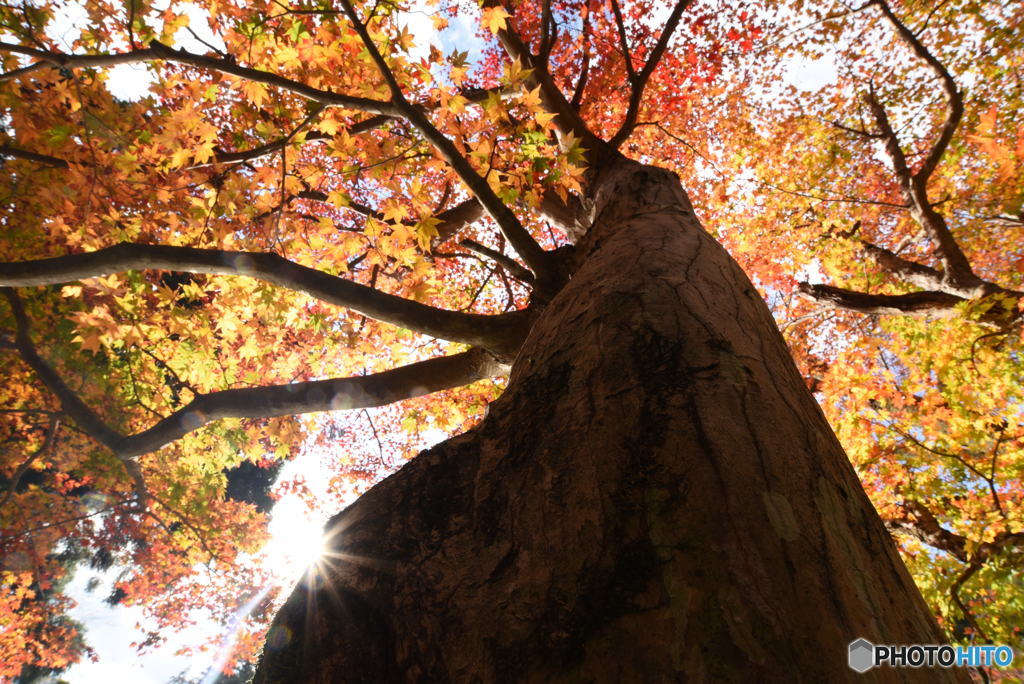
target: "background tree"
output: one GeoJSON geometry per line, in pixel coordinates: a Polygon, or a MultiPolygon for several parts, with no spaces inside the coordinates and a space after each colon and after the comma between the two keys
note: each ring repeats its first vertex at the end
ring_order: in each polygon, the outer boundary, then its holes
{"type": "MultiPolygon", "coordinates": [[[[405,671],[443,672],[516,666],[534,677],[560,666],[603,670],[604,640],[643,634],[651,661],[632,663],[635,672],[715,672],[725,678],[779,671],[807,651],[793,634],[819,635],[828,646],[822,663],[803,663],[809,675],[845,677],[845,642],[861,634],[911,642],[937,638],[875,515],[790,362],[752,286],[700,228],[674,177],[622,157],[657,160],[670,139],[736,120],[704,116],[705,98],[728,113],[742,92],[716,85],[725,45],[749,51],[760,33],[744,6],[659,8],[649,3],[483,5],[481,30],[497,39],[472,73],[463,54],[408,56],[413,40],[393,5],[285,6],[210,2],[210,23],[224,43],[201,54],[167,47],[185,16],[173,7],[88,5],[93,25],[67,50],[45,35],[52,8],[4,9],[8,170],[12,189],[0,281],[8,287],[4,345],[11,378],[9,488],[20,507],[5,509],[14,583],[59,575],[52,551],[71,533],[134,569],[120,591],[173,622],[185,605],[240,605],[206,588],[180,592],[204,559],[224,570],[262,541],[262,522],[245,503],[222,499],[225,475],[248,454],[293,455],[303,426],[292,413],[372,406],[483,381],[405,409],[404,428],[470,425],[502,384],[488,380],[514,367],[510,388],[478,430],[417,460],[342,516],[335,552],[394,560],[380,575],[343,560],[327,565],[314,628],[291,642],[271,635],[270,669],[317,663],[302,651],[364,656],[358,665],[385,676],[396,666],[382,633],[410,652],[405,671]],[[421,652],[412,644],[447,620],[477,628],[509,585],[528,588],[509,611],[546,637],[496,633],[484,654],[452,642],[446,654],[421,652]],[[131,62],[150,64],[158,97],[127,104],[109,95],[104,68],[131,62]],[[779,612],[797,588],[823,592],[817,607],[779,612]],[[434,603],[470,577],[479,581],[455,609],[434,603]],[[440,547],[466,562],[425,566],[440,547]],[[556,576],[537,576],[547,554],[560,559],[556,576]],[[45,537],[26,520],[56,520],[45,537]],[[44,474],[36,486],[19,485],[29,469],[44,474]],[[881,627],[876,613],[895,603],[881,627]]],[[[298,593],[280,623],[301,627],[311,606],[298,593]]],[[[666,161],[688,178],[697,165],[674,156],[666,161]]],[[[228,596],[251,569],[216,585],[228,596]]]]}

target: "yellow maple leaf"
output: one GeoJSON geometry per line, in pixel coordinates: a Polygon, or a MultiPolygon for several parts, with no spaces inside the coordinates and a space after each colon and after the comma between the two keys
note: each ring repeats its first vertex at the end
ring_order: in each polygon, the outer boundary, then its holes
{"type": "Polygon", "coordinates": [[[539,85],[532,90],[525,90],[521,100],[522,104],[531,110],[531,111],[540,106],[541,102],[540,92],[540,87],[539,85]]]}
{"type": "Polygon", "coordinates": [[[91,330],[82,335],[76,335],[71,341],[78,342],[83,350],[93,352],[98,352],[102,348],[102,344],[101,340],[102,334],[95,330],[91,330]]]}
{"type": "Polygon", "coordinates": [[[416,226],[416,235],[417,241],[422,250],[426,250],[430,249],[432,239],[438,236],[437,226],[442,222],[437,218],[432,216],[419,221],[416,226]]]}
{"type": "Polygon", "coordinates": [[[351,205],[351,199],[344,193],[340,191],[332,191],[328,194],[327,201],[334,206],[339,208],[351,205]]]}
{"type": "Polygon", "coordinates": [[[238,349],[238,354],[241,358],[246,359],[257,358],[260,354],[260,345],[255,336],[249,335],[244,342],[238,349]]]}
{"type": "Polygon", "coordinates": [[[317,128],[322,132],[328,135],[334,136],[342,126],[342,124],[332,118],[324,118],[317,124],[317,128]]]}
{"type": "Polygon", "coordinates": [[[457,85],[461,85],[465,81],[468,70],[468,66],[453,67],[450,70],[449,76],[453,83],[457,85]]]}
{"type": "Polygon", "coordinates": [[[301,64],[298,50],[291,46],[282,46],[278,51],[278,60],[286,66],[296,66],[301,64]]]}
{"type": "Polygon", "coordinates": [[[541,127],[542,128],[547,128],[551,126],[552,122],[556,115],[551,113],[545,112],[537,112],[535,115],[536,120],[541,127]]]}
{"type": "Polygon", "coordinates": [[[171,168],[181,168],[192,159],[192,150],[187,148],[179,148],[171,155],[170,164],[171,168]]]}
{"type": "Polygon", "coordinates": [[[449,110],[450,111],[455,114],[461,114],[464,110],[469,101],[461,95],[456,95],[449,100],[447,105],[449,110]]]}
{"type": "Polygon", "coordinates": [[[214,142],[210,141],[201,144],[194,149],[194,156],[193,154],[194,163],[199,164],[205,163],[212,159],[214,154],[214,142]]]}
{"type": "Polygon", "coordinates": [[[401,223],[409,214],[408,209],[403,205],[396,203],[392,203],[387,205],[383,212],[383,217],[384,221],[395,223],[401,223]]]}
{"type": "Polygon", "coordinates": [[[493,7],[487,7],[482,10],[482,23],[484,27],[491,31],[492,34],[496,34],[501,30],[506,28],[506,19],[511,16],[502,6],[495,6],[493,7]]]}
{"type": "Polygon", "coordinates": [[[259,107],[265,99],[267,94],[265,86],[257,81],[247,80],[242,85],[242,89],[243,93],[253,106],[259,107]]]}

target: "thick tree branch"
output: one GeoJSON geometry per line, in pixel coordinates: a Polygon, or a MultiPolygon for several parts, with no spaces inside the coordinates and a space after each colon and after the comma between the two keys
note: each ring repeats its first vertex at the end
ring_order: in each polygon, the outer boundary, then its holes
{"type": "MultiPolygon", "coordinates": [[[[502,47],[511,60],[518,62],[531,71],[526,80],[526,84],[530,89],[539,87],[541,100],[546,110],[555,115],[554,122],[560,136],[570,135],[582,141],[584,147],[593,152],[599,147],[603,146],[603,142],[592,133],[574,106],[566,99],[542,61],[534,56],[527,45],[508,22],[505,28],[498,31],[497,38],[502,47]]],[[[500,0],[485,0],[483,7],[487,8],[504,6],[500,0]]]]}
{"type": "Polygon", "coordinates": [[[104,423],[77,395],[63,380],[50,365],[39,356],[31,340],[29,323],[20,299],[15,290],[7,287],[0,287],[11,308],[17,325],[16,344],[20,356],[36,373],[51,392],[59,399],[64,413],[69,417],[83,430],[99,442],[109,447],[115,446],[120,435],[104,423]]]}
{"type": "Polygon", "coordinates": [[[12,71],[0,74],[0,82],[20,77],[42,69],[53,68],[75,68],[108,67],[154,59],[156,55],[151,49],[133,50],[125,53],[86,55],[71,55],[30,48],[23,46],[6,43],[0,43],[0,52],[13,52],[37,57],[40,61],[12,71]]]}
{"type": "Polygon", "coordinates": [[[925,315],[949,316],[955,314],[954,307],[967,300],[945,292],[928,291],[897,295],[871,294],[820,284],[810,284],[805,282],[798,284],[797,291],[830,309],[838,309],[870,314],[925,315]]]}
{"type": "Polygon", "coordinates": [[[906,500],[900,505],[903,510],[901,517],[886,519],[886,526],[892,531],[903,532],[935,548],[948,553],[963,563],[984,563],[1004,551],[1017,550],[1024,546],[1024,532],[1002,532],[996,535],[992,541],[979,544],[972,554],[968,554],[968,537],[950,531],[942,527],[930,509],[922,503],[915,500],[906,500]]]}
{"type": "Polygon", "coordinates": [[[6,145],[0,145],[0,156],[9,157],[28,161],[55,168],[67,169],[70,165],[66,160],[53,156],[37,153],[6,145]]]}
{"type": "MultiPolygon", "coordinates": [[[[286,147],[304,125],[298,127],[292,134],[249,150],[230,152],[216,151],[212,162],[191,167],[207,166],[216,163],[230,163],[251,161],[278,151],[286,147]]],[[[398,117],[391,115],[382,114],[370,117],[347,127],[346,131],[348,135],[353,136],[380,128],[389,121],[393,121],[398,117]]],[[[474,88],[463,90],[460,94],[470,103],[475,104],[485,101],[491,93],[496,92],[492,89],[474,88]]],[[[333,139],[333,135],[320,132],[306,134],[305,141],[319,141],[333,139]]],[[[420,104],[415,106],[426,113],[433,105],[420,104]]]]}
{"type": "Polygon", "coordinates": [[[134,490],[136,494],[136,507],[142,511],[146,511],[148,507],[148,503],[151,497],[142,469],[138,462],[133,459],[144,454],[141,453],[137,454],[118,454],[119,459],[132,481],[134,490]]]}
{"type": "Polygon", "coordinates": [[[542,8],[541,27],[541,41],[538,52],[538,59],[540,64],[546,68],[549,62],[550,53],[553,46],[555,30],[551,9],[551,0],[543,0],[542,8]]]}
{"type": "Polygon", "coordinates": [[[886,527],[892,533],[901,533],[912,537],[931,547],[948,553],[966,566],[949,588],[950,598],[982,642],[985,638],[984,633],[973,614],[965,604],[960,595],[961,588],[991,559],[1006,550],[1018,550],[1024,546],[1024,532],[1002,532],[991,541],[980,544],[973,553],[968,553],[968,538],[942,527],[930,509],[919,501],[907,500],[901,504],[902,514],[898,517],[884,520],[886,527]]]}
{"type": "Polygon", "coordinates": [[[439,234],[434,240],[434,244],[439,244],[450,239],[462,230],[482,218],[484,213],[483,208],[476,199],[469,199],[437,214],[436,218],[440,221],[436,228],[439,234]]]}
{"type": "Polygon", "coordinates": [[[871,243],[863,242],[862,247],[863,251],[875,261],[878,266],[900,280],[918,287],[924,290],[941,290],[944,285],[942,275],[939,271],[932,268],[904,258],[889,250],[871,243]]]}
{"type": "Polygon", "coordinates": [[[499,265],[515,277],[522,281],[533,284],[534,280],[534,276],[530,271],[524,268],[513,259],[495,250],[485,246],[471,239],[464,239],[458,243],[467,249],[493,261],[499,265]]]}
{"type": "Polygon", "coordinates": [[[581,103],[588,79],[590,64],[590,14],[588,11],[582,23],[581,39],[583,43],[583,50],[581,58],[581,64],[577,80],[570,103],[571,108],[577,112],[581,103]]]}
{"type": "Polygon", "coordinates": [[[542,198],[539,210],[544,217],[564,230],[569,238],[573,242],[583,236],[590,226],[589,222],[593,217],[588,215],[580,198],[575,193],[568,193],[564,200],[553,192],[546,192],[542,198]]]}
{"type": "MultiPolygon", "coordinates": [[[[872,294],[825,285],[802,282],[797,285],[797,293],[817,302],[826,309],[850,311],[869,314],[929,316],[946,317],[958,315],[956,306],[972,300],[948,292],[931,290],[896,295],[872,294]]],[[[992,304],[978,308],[977,322],[1004,331],[1021,318],[1020,312],[1013,304],[1024,297],[1024,292],[1003,288],[988,282],[983,282],[982,291],[985,297],[993,297],[992,304]]]]}
{"type": "Polygon", "coordinates": [[[931,175],[943,156],[962,118],[964,111],[963,98],[952,76],[942,63],[922,44],[915,34],[898,19],[892,11],[886,0],[873,0],[878,5],[887,21],[895,30],[901,41],[909,47],[919,59],[925,62],[931,71],[937,76],[941,83],[946,102],[945,120],[942,124],[939,137],[933,145],[924,162],[915,174],[915,181],[923,186],[931,175]]]}
{"type": "MultiPolygon", "coordinates": [[[[231,152],[216,150],[209,162],[187,165],[189,169],[201,168],[220,164],[239,163],[249,161],[253,161],[272,154],[278,152],[289,145],[294,135],[289,136],[268,142],[250,149],[231,152]]],[[[329,140],[334,136],[322,133],[311,133],[306,136],[305,141],[310,142],[329,140]]],[[[384,119],[388,117],[373,117],[384,119]]]]}
{"type": "MultiPolygon", "coordinates": [[[[963,115],[962,96],[949,72],[893,13],[885,0],[871,0],[870,4],[878,5],[887,22],[893,27],[899,37],[940,79],[947,104],[946,116],[939,138],[931,148],[923,165],[916,173],[912,171],[886,111],[871,86],[865,98],[879,132],[870,133],[833,124],[858,135],[880,138],[884,143],[900,188],[909,208],[911,216],[930,238],[942,266],[943,272],[905,259],[890,251],[872,244],[865,244],[864,249],[882,268],[904,281],[927,291],[898,297],[869,295],[823,286],[800,285],[800,290],[818,300],[839,308],[872,313],[938,313],[958,302],[996,293],[1018,294],[983,280],[974,273],[969,261],[954,237],[944,217],[936,211],[928,197],[927,181],[942,157],[963,115]]],[[[986,322],[1000,325],[1005,323],[1005,316],[993,315],[986,322]]]]}
{"type": "MultiPolygon", "coordinates": [[[[27,67],[0,75],[0,81],[23,75],[42,68],[71,68],[106,67],[159,59],[211,70],[286,90],[326,106],[334,106],[381,115],[398,116],[399,112],[389,103],[362,97],[350,96],[321,89],[260,69],[242,66],[229,58],[200,55],[168,46],[153,40],[147,48],[115,54],[73,55],[36,50],[32,53],[41,60],[27,67]]],[[[13,47],[5,43],[0,43],[0,51],[14,51],[13,47]]]]}
{"type": "Polygon", "coordinates": [[[484,350],[476,348],[455,355],[436,358],[370,375],[251,388],[225,390],[197,397],[187,405],[143,432],[122,438],[115,446],[121,457],[133,457],[154,451],[211,422],[224,418],[264,418],[313,412],[375,407],[464,385],[505,372],[506,367],[484,350]]]}
{"type": "Polygon", "coordinates": [[[290,261],[273,253],[239,252],[156,245],[123,243],[92,252],[23,262],[0,263],[0,286],[10,287],[58,284],[131,270],[156,269],[216,275],[242,275],[257,278],[285,288],[306,293],[321,300],[352,309],[377,320],[445,339],[487,348],[499,354],[515,353],[522,334],[522,312],[491,316],[446,311],[382,292],[290,261]]]}
{"type": "Polygon", "coordinates": [[[5,287],[0,287],[12,310],[17,325],[16,342],[18,351],[23,361],[33,369],[43,383],[60,401],[63,412],[69,417],[84,431],[97,441],[112,450],[120,461],[131,479],[138,498],[138,505],[144,509],[148,500],[148,491],[139,465],[131,460],[131,455],[122,454],[118,448],[122,436],[111,428],[79,398],[77,394],[67,385],[59,375],[38,353],[30,337],[30,326],[20,299],[15,290],[5,287]]]}
{"type": "Polygon", "coordinates": [[[36,373],[51,392],[58,398],[65,414],[94,439],[110,449],[124,464],[142,501],[148,498],[142,473],[133,459],[156,450],[212,421],[224,418],[262,418],[311,412],[374,407],[463,385],[505,372],[508,368],[487,351],[477,348],[451,356],[436,358],[371,375],[263,387],[226,390],[198,396],[187,405],[143,432],[126,436],[110,428],[64,382],[50,365],[39,356],[31,339],[29,324],[19,297],[12,288],[0,288],[11,306],[17,325],[17,346],[22,358],[36,373]]]}
{"type": "Polygon", "coordinates": [[[46,59],[50,55],[47,51],[22,45],[5,42],[0,41],[0,51],[9,52],[42,59],[46,59]]]}
{"type": "Polygon", "coordinates": [[[361,97],[350,96],[316,88],[263,70],[237,65],[234,61],[224,58],[199,55],[182,50],[178,50],[153,40],[150,44],[150,49],[155,56],[166,60],[220,72],[283,89],[319,103],[325,106],[337,106],[382,115],[396,116],[398,113],[390,103],[361,97]]]}
{"type": "Polygon", "coordinates": [[[632,63],[631,51],[629,45],[620,6],[617,0],[612,0],[611,3],[621,51],[623,58],[628,79],[635,88],[638,76],[632,63]]]}
{"type": "Polygon", "coordinates": [[[974,633],[972,636],[976,641],[984,642],[988,640],[972,611],[965,605],[960,596],[960,590],[967,581],[983,567],[983,563],[978,561],[970,563],[966,569],[961,573],[951,586],[949,590],[950,598],[957,607],[966,621],[970,626],[974,633]]]}
{"type": "Polygon", "coordinates": [[[621,146],[635,128],[645,88],[651,76],[658,65],[679,22],[683,12],[691,4],[693,0],[677,0],[676,4],[667,20],[657,41],[641,71],[631,81],[632,87],[626,115],[620,128],[608,143],[614,150],[621,146]]]}
{"type": "Polygon", "coordinates": [[[996,223],[1013,227],[1024,227],[1024,215],[1016,216],[1006,214],[1002,215],[985,216],[980,219],[984,221],[996,223]]]}
{"type": "MultiPolygon", "coordinates": [[[[431,242],[436,246],[450,239],[462,230],[482,218],[484,214],[483,206],[474,198],[464,201],[438,213],[435,217],[439,222],[435,227],[438,234],[431,242]]],[[[359,214],[385,222],[383,213],[377,210],[358,202],[351,202],[345,207],[359,214]]],[[[323,202],[327,202],[327,194],[318,190],[308,190],[300,192],[292,198],[306,199],[323,202]]],[[[414,226],[416,222],[410,221],[403,221],[403,225],[414,226]]]]}
{"type": "Polygon", "coordinates": [[[390,90],[394,107],[428,140],[451,167],[496,223],[509,242],[533,271],[537,273],[540,284],[556,288],[562,281],[555,260],[539,246],[509,207],[504,204],[487,182],[458,151],[453,142],[440,132],[421,111],[407,100],[389,65],[381,54],[365,26],[348,0],[341,0],[341,4],[390,90]]]}
{"type": "Polygon", "coordinates": [[[961,562],[968,563],[970,559],[967,550],[967,538],[943,528],[929,508],[920,502],[913,500],[906,500],[901,504],[902,514],[899,518],[889,518],[884,521],[890,532],[898,532],[906,534],[932,547],[948,553],[961,562]]]}
{"type": "Polygon", "coordinates": [[[885,0],[872,0],[900,39],[939,78],[946,102],[945,117],[938,137],[927,154],[924,162],[916,172],[911,171],[884,109],[878,101],[873,91],[869,92],[868,103],[885,144],[904,195],[910,205],[913,218],[930,234],[944,269],[945,289],[968,298],[981,294],[982,281],[974,273],[969,261],[954,238],[944,218],[936,211],[928,198],[927,183],[944,154],[964,114],[963,97],[950,73],[920,41],[914,33],[897,18],[885,0]]]}
{"type": "Polygon", "coordinates": [[[912,174],[908,166],[905,154],[884,108],[879,102],[872,86],[867,93],[865,98],[879,131],[879,137],[884,141],[886,153],[889,157],[901,189],[909,206],[915,204],[912,174]]]}
{"type": "Polygon", "coordinates": [[[944,289],[951,290],[962,296],[969,298],[982,294],[982,281],[974,273],[967,258],[960,248],[943,217],[933,207],[928,198],[926,184],[920,177],[915,177],[910,170],[896,134],[885,111],[872,90],[868,93],[867,102],[884,139],[887,153],[890,158],[901,189],[910,207],[911,216],[930,236],[944,268],[944,289]]]}

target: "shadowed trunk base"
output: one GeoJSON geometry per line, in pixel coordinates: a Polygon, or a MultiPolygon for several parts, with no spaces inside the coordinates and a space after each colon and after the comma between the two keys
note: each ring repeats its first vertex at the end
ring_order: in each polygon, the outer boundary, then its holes
{"type": "Polygon", "coordinates": [[[255,682],[711,682],[968,681],[962,672],[881,669],[857,676],[847,666],[847,643],[861,636],[875,643],[938,643],[938,631],[836,439],[800,378],[763,301],[731,258],[702,230],[674,175],[653,168],[624,164],[602,182],[595,203],[593,226],[577,247],[579,269],[539,318],[513,367],[509,388],[479,427],[423,453],[329,522],[334,558],[320,582],[297,588],[275,620],[255,682]]]}

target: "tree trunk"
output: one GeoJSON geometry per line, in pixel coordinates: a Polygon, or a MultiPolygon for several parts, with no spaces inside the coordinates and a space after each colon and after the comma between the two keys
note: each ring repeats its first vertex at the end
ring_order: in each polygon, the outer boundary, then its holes
{"type": "Polygon", "coordinates": [[[276,618],[255,682],[555,682],[968,681],[961,672],[885,668],[857,676],[847,666],[847,643],[861,636],[875,643],[936,643],[942,638],[834,435],[801,379],[764,302],[736,264],[701,227],[674,174],[622,161],[596,186],[590,230],[577,246],[575,275],[538,318],[513,367],[509,387],[478,428],[424,452],[329,522],[336,559],[318,587],[299,586],[276,618]]]}

